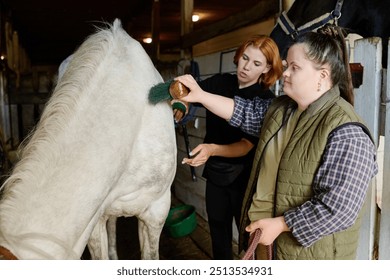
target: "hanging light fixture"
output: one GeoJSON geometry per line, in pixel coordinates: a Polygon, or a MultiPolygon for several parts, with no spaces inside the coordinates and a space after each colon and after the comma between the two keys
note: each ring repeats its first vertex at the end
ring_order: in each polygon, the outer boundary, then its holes
{"type": "Polygon", "coordinates": [[[146,38],[143,38],[143,42],[147,44],[153,43],[152,42],[152,38],[148,37],[144,37],[146,38]]]}
{"type": "Polygon", "coordinates": [[[192,22],[197,22],[200,18],[198,14],[193,14],[192,17],[192,22]]]}

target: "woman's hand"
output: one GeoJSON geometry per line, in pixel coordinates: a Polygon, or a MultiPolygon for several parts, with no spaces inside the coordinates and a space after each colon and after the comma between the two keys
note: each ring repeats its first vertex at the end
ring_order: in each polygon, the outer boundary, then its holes
{"type": "Polygon", "coordinates": [[[182,160],[182,164],[187,164],[191,166],[197,167],[203,164],[205,164],[209,157],[213,155],[213,144],[200,144],[195,148],[191,151],[191,155],[195,155],[193,157],[189,158],[185,158],[182,160]]]}
{"type": "Polygon", "coordinates": [[[179,99],[181,100],[194,103],[199,102],[201,103],[202,96],[204,92],[200,87],[197,82],[193,77],[192,75],[188,74],[180,76],[179,76],[174,79],[180,82],[189,89],[189,93],[188,95],[181,98],[179,99]]]}
{"type": "Polygon", "coordinates": [[[188,108],[189,106],[187,102],[180,100],[176,99],[172,99],[174,100],[171,100],[171,105],[173,110],[173,114],[175,122],[178,123],[187,115],[189,110],[188,108]]]}
{"type": "Polygon", "coordinates": [[[234,100],[223,96],[207,92],[201,89],[201,88],[196,81],[191,75],[187,74],[188,75],[179,76],[174,79],[177,80],[189,89],[189,94],[179,99],[191,103],[200,103],[207,109],[212,112],[216,115],[226,120],[230,119],[233,113],[234,107],[234,100]]]}
{"type": "Polygon", "coordinates": [[[184,117],[184,112],[181,110],[177,109],[173,109],[173,114],[175,123],[179,123],[184,117]]]}
{"type": "Polygon", "coordinates": [[[259,241],[259,244],[266,245],[271,245],[274,241],[281,233],[286,231],[290,231],[290,230],[285,222],[284,218],[285,217],[282,216],[274,218],[269,218],[261,219],[251,223],[251,224],[246,227],[246,231],[252,233],[258,228],[260,228],[262,232],[262,234],[259,241]]]}

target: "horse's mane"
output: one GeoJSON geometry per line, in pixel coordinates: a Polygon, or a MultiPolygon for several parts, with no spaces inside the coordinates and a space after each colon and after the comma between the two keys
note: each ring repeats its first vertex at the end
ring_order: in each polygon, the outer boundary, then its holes
{"type": "Polygon", "coordinates": [[[62,77],[60,77],[51,97],[46,106],[38,123],[21,144],[19,150],[21,159],[16,165],[11,176],[6,180],[1,188],[4,192],[4,197],[8,196],[12,190],[11,186],[16,183],[20,183],[24,181],[28,178],[28,184],[33,186],[38,184],[38,180],[42,179],[40,175],[45,173],[44,167],[49,165],[56,164],[56,151],[50,149],[57,140],[57,136],[68,124],[70,118],[72,118],[73,111],[80,100],[81,93],[85,94],[91,85],[91,80],[99,67],[102,67],[102,63],[108,52],[110,52],[115,45],[116,37],[122,35],[124,31],[121,27],[121,23],[117,18],[112,25],[105,22],[107,28],[102,28],[96,27],[96,33],[92,34],[84,41],[73,55],[62,77]],[[36,179],[35,183],[32,179],[36,179]]]}

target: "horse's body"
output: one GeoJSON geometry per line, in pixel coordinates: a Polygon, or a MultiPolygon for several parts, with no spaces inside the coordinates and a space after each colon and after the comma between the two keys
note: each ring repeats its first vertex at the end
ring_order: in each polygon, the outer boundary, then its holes
{"type": "Polygon", "coordinates": [[[170,187],[176,171],[176,146],[172,112],[169,103],[148,104],[148,91],[153,85],[162,82],[162,78],[139,43],[131,38],[121,27],[117,19],[110,28],[101,30],[87,39],[74,54],[45,109],[37,126],[23,150],[22,157],[3,187],[3,195],[0,204],[0,245],[8,250],[19,259],[79,259],[88,243],[93,258],[108,258],[106,222],[109,217],[130,216],[138,216],[141,253],[142,259],[157,259],[160,234],[170,207],[170,187]]]}
{"type": "MultiPolygon", "coordinates": [[[[387,46],[390,35],[390,18],[388,14],[390,10],[390,0],[344,0],[337,20],[338,25],[344,27],[350,33],[356,33],[364,37],[372,37],[376,36],[382,38],[383,47],[383,66],[387,66],[387,46]]],[[[295,0],[291,7],[287,12],[287,16],[297,31],[302,27],[311,22],[306,30],[314,29],[316,20],[327,13],[335,12],[337,0],[320,1],[308,0],[295,0]]],[[[270,36],[274,39],[278,46],[283,57],[286,55],[287,49],[294,39],[284,31],[279,20],[278,23],[274,28],[270,36]]]]}

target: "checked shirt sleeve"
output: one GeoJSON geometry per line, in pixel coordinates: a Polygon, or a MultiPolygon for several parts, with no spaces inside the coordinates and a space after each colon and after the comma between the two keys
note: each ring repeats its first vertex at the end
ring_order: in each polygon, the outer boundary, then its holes
{"type": "Polygon", "coordinates": [[[362,206],[370,181],[377,173],[378,169],[376,161],[376,148],[368,136],[359,126],[353,125],[347,125],[330,135],[323,158],[323,162],[318,171],[313,182],[314,197],[297,208],[288,211],[284,213],[285,220],[293,235],[302,246],[308,247],[324,236],[344,230],[353,225],[362,206]]]}
{"type": "Polygon", "coordinates": [[[234,100],[235,103],[232,117],[229,121],[229,124],[235,127],[240,127],[241,130],[251,135],[258,137],[267,110],[273,99],[264,99],[256,97],[252,100],[245,99],[235,95],[234,100]]]}

